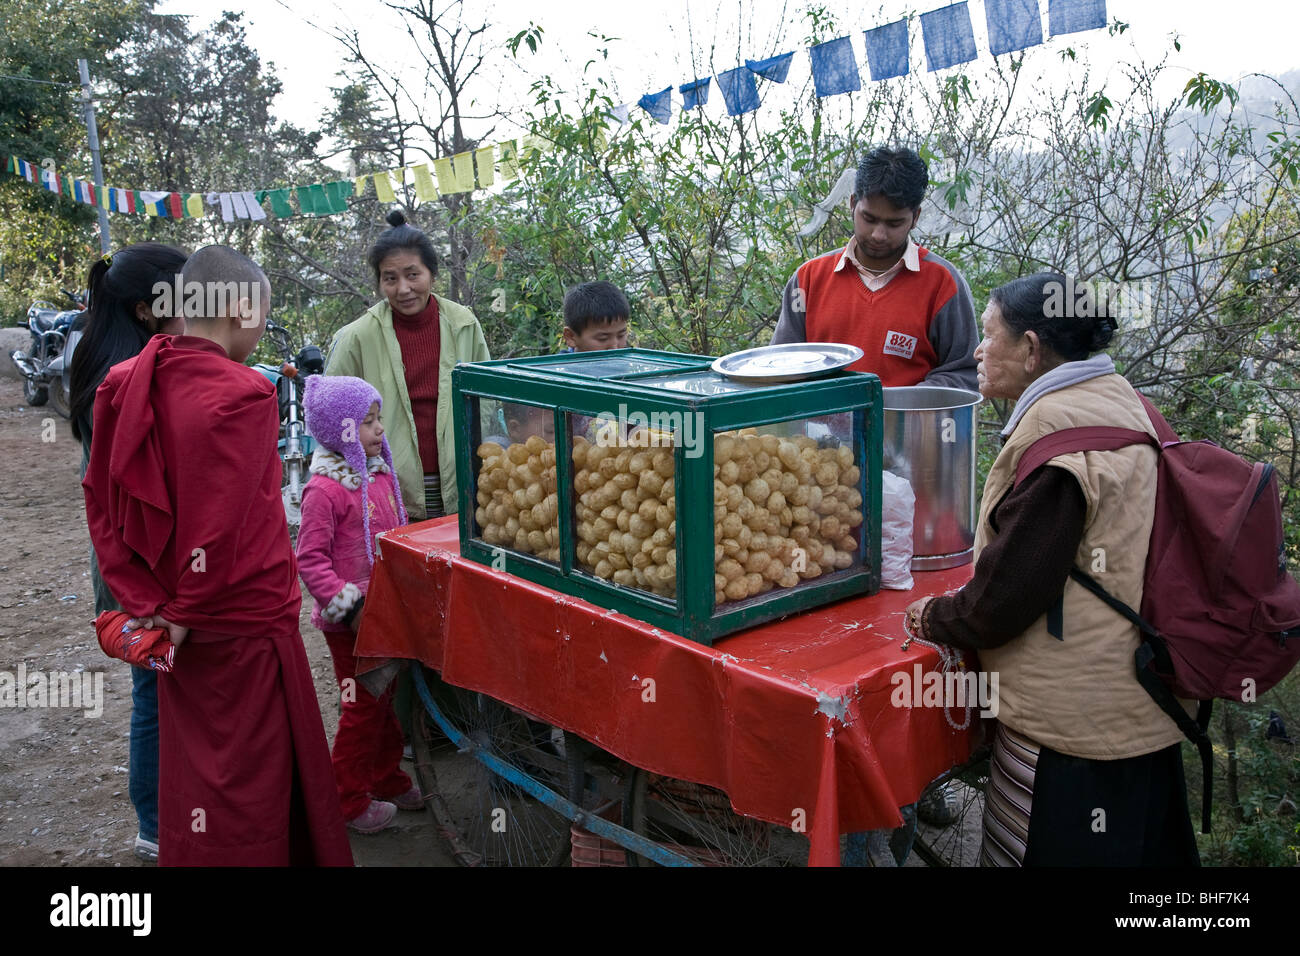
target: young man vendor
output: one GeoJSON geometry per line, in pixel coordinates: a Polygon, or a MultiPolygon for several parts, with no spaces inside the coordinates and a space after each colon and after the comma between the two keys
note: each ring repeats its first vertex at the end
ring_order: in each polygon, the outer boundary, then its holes
{"type": "Polygon", "coordinates": [[[876,147],[859,164],[852,202],[854,233],[846,246],[803,263],[787,283],[772,344],[803,342],[831,342],[857,345],[865,356],[850,369],[877,373],[885,387],[923,384],[977,390],[975,352],[979,339],[971,293],[965,280],[951,263],[913,242],[909,232],[916,226],[928,181],[928,168],[918,154],[908,148],[876,147]]]}
{"type": "MultiPolygon", "coordinates": [[[[928,184],[928,166],[915,151],[876,146],[859,164],[852,200],[854,231],[846,246],[803,263],[787,283],[772,343],[829,342],[857,345],[865,354],[850,369],[877,373],[886,388],[922,384],[978,390],[974,351],[980,340],[971,293],[965,279],[952,264],[911,240],[928,184]]],[[[861,865],[867,857],[880,866],[887,839],[900,866],[911,846],[915,818],[910,806],[904,809],[905,826],[892,836],[886,831],[851,835],[845,863],[861,865]]],[[[956,796],[947,788],[938,788],[916,808],[923,820],[934,825],[949,825],[956,817],[956,796]]]]}

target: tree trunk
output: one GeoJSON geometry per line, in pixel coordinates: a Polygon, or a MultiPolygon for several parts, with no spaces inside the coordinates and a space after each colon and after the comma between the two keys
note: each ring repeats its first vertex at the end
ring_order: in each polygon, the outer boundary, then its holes
{"type": "Polygon", "coordinates": [[[1244,822],[1244,812],[1240,802],[1238,786],[1238,765],[1237,760],[1234,713],[1231,705],[1224,705],[1223,710],[1223,727],[1227,756],[1227,769],[1225,778],[1229,807],[1235,822],[1239,825],[1244,822]]]}

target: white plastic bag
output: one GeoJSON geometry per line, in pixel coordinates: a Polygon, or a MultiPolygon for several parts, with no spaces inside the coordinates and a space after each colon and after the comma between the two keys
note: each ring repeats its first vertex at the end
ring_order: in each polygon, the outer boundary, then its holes
{"type": "Polygon", "coordinates": [[[910,567],[913,556],[913,527],[915,507],[915,496],[909,481],[888,471],[882,471],[882,536],[881,547],[882,569],[882,588],[905,590],[913,588],[913,579],[910,573],[910,567]]]}

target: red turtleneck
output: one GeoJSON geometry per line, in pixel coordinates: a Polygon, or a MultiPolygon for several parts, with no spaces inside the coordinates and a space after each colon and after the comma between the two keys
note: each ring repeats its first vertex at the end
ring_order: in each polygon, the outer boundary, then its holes
{"type": "Polygon", "coordinates": [[[431,294],[428,303],[423,310],[413,315],[405,315],[393,309],[393,325],[402,356],[405,378],[417,435],[417,442],[424,473],[430,474],[439,472],[436,427],[440,349],[440,334],[439,311],[436,297],[431,294]]]}

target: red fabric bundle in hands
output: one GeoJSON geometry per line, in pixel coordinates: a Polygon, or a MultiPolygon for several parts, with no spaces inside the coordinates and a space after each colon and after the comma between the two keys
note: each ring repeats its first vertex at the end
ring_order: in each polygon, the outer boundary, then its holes
{"type": "Polygon", "coordinates": [[[96,618],[95,627],[101,649],[109,656],[126,662],[132,665],[161,672],[172,671],[175,649],[165,628],[137,628],[129,631],[126,624],[133,618],[123,611],[104,611],[96,618]]]}

